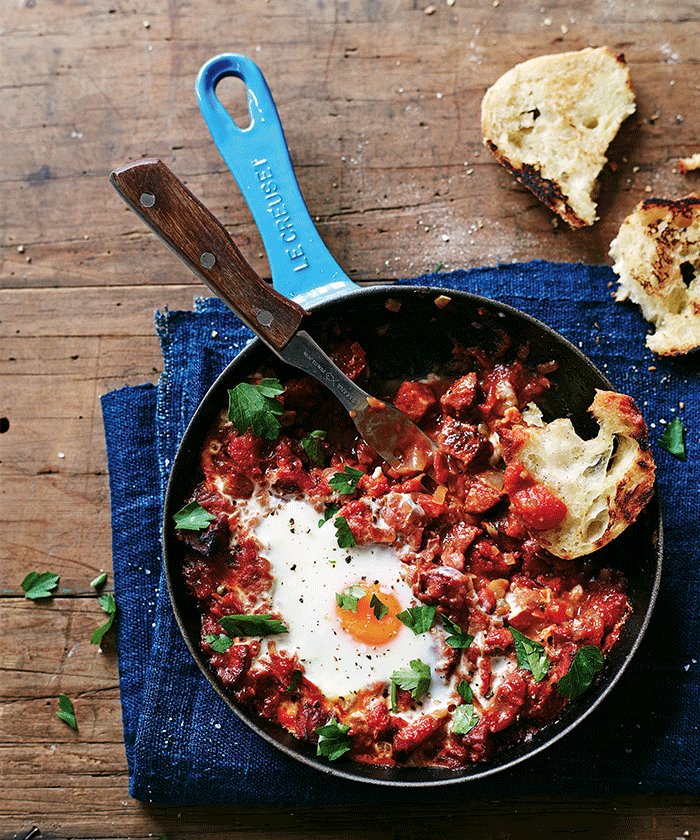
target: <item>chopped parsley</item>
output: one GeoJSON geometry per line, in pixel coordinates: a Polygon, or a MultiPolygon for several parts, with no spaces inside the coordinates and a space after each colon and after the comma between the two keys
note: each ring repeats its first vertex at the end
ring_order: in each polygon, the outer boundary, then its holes
{"type": "Polygon", "coordinates": [[[73,729],[77,731],[77,723],[73,704],[68,696],[64,694],[59,694],[59,709],[56,713],[59,718],[73,729]]]}
{"type": "Polygon", "coordinates": [[[411,629],[416,636],[429,631],[435,618],[437,607],[428,605],[418,605],[407,609],[397,614],[397,618],[405,625],[411,629]]]}
{"type": "Polygon", "coordinates": [[[107,574],[108,573],[104,572],[99,575],[90,582],[90,587],[97,589],[101,588],[106,582],[107,578],[107,574]]]}
{"type": "Polygon", "coordinates": [[[587,689],[593,680],[595,674],[603,668],[604,660],[601,652],[595,645],[588,645],[578,650],[567,673],[561,677],[557,684],[559,693],[572,699],[577,697],[587,689]]]}
{"type": "Polygon", "coordinates": [[[340,724],[334,716],[328,723],[320,727],[315,730],[319,737],[317,747],[317,755],[325,756],[331,761],[336,760],[351,749],[351,739],[348,733],[350,728],[348,725],[340,724]]]}
{"type": "Polygon", "coordinates": [[[254,614],[250,615],[228,615],[219,619],[219,624],[230,637],[264,636],[284,633],[288,633],[288,628],[280,621],[274,618],[269,614],[254,614]]]}
{"type": "Polygon", "coordinates": [[[360,470],[346,464],[342,472],[337,472],[329,479],[328,483],[331,488],[342,495],[348,495],[354,492],[357,488],[360,478],[365,474],[360,470]]]}
{"type": "Polygon", "coordinates": [[[550,670],[551,665],[550,661],[545,652],[545,648],[542,644],[527,637],[513,627],[508,628],[513,638],[518,666],[531,672],[536,683],[541,682],[550,670]]]}
{"type": "Polygon", "coordinates": [[[311,461],[319,466],[323,466],[324,460],[324,451],[321,442],[326,436],[325,430],[314,430],[300,440],[300,444],[311,461]]]}
{"type": "Polygon", "coordinates": [[[224,653],[233,645],[233,639],[229,636],[225,634],[220,634],[216,635],[212,634],[206,634],[204,638],[205,642],[217,653],[224,653]]]}
{"type": "Polygon", "coordinates": [[[229,397],[228,418],[239,434],[243,434],[250,429],[255,436],[275,441],[279,436],[281,427],[278,417],[285,413],[282,405],[276,397],[284,393],[284,389],[277,379],[264,378],[258,384],[240,383],[234,388],[228,391],[229,397]]]}
{"type": "Polygon", "coordinates": [[[340,548],[348,548],[356,546],[357,544],[351,529],[345,517],[341,516],[337,516],[334,521],[337,543],[340,548]]]}
{"type": "Polygon", "coordinates": [[[452,730],[455,734],[462,735],[466,734],[474,728],[479,720],[479,715],[472,704],[460,704],[455,710],[452,716],[452,730]]]}
{"type": "Polygon", "coordinates": [[[295,669],[292,674],[292,678],[289,685],[285,690],[285,694],[289,694],[293,693],[301,681],[303,675],[301,669],[295,669]]]}
{"type": "Polygon", "coordinates": [[[479,722],[479,716],[475,708],[472,703],[473,693],[470,685],[467,680],[462,680],[455,686],[458,693],[464,702],[456,708],[452,716],[452,731],[456,734],[460,735],[467,734],[479,722]]]}
{"type": "Polygon", "coordinates": [[[375,617],[378,621],[383,619],[388,613],[389,609],[387,605],[385,604],[373,593],[369,605],[372,609],[375,617]]]}
{"type": "Polygon", "coordinates": [[[335,598],[338,605],[342,610],[357,613],[359,601],[367,594],[363,588],[354,585],[348,587],[341,593],[336,593],[335,598]]]}
{"type": "Polygon", "coordinates": [[[676,417],[665,429],[663,434],[659,441],[659,445],[668,452],[681,460],[686,461],[686,450],[684,440],[684,430],[680,418],[676,417]]]}
{"type": "Polygon", "coordinates": [[[465,703],[471,703],[473,698],[473,692],[470,683],[466,680],[462,679],[456,686],[456,690],[465,703]]]}
{"type": "Polygon", "coordinates": [[[26,575],[21,584],[25,594],[25,598],[35,600],[37,599],[51,597],[53,591],[57,586],[59,579],[59,575],[51,572],[46,572],[40,573],[36,571],[32,571],[26,575]]]}
{"type": "Polygon", "coordinates": [[[451,647],[455,649],[461,649],[468,648],[475,638],[471,635],[463,632],[459,626],[445,615],[442,618],[443,625],[450,635],[447,636],[446,643],[451,647]]]}
{"type": "Polygon", "coordinates": [[[99,596],[98,601],[103,610],[108,616],[107,621],[93,632],[90,641],[91,644],[100,644],[105,634],[111,627],[114,622],[117,610],[117,605],[114,597],[112,593],[108,593],[103,595],[99,596]]]}
{"type": "Polygon", "coordinates": [[[396,712],[398,707],[397,698],[397,687],[411,692],[411,697],[415,700],[419,699],[429,690],[431,679],[430,667],[418,659],[410,660],[409,667],[399,668],[391,674],[391,701],[392,711],[396,712]]]}
{"type": "Polygon", "coordinates": [[[337,514],[340,508],[337,504],[334,503],[327,506],[324,512],[323,516],[318,522],[318,528],[322,527],[326,522],[337,514]]]}
{"type": "Polygon", "coordinates": [[[188,530],[199,530],[208,527],[209,523],[215,520],[216,516],[208,512],[198,502],[191,502],[172,515],[177,529],[188,530]]]}

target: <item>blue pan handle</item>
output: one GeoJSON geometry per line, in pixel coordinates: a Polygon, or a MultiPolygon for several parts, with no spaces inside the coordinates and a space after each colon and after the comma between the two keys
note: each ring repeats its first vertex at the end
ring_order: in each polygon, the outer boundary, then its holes
{"type": "Polygon", "coordinates": [[[274,288],[281,294],[298,302],[311,303],[334,297],[357,286],[340,268],[321,239],[308,212],[295,175],[278,113],[265,78],[256,64],[245,56],[231,53],[214,57],[202,66],[196,79],[196,93],[200,109],[215,143],[239,186],[261,235],[270,265],[274,288]],[[216,87],[223,78],[234,76],[246,84],[250,124],[244,129],[239,128],[216,96],[216,87]]]}

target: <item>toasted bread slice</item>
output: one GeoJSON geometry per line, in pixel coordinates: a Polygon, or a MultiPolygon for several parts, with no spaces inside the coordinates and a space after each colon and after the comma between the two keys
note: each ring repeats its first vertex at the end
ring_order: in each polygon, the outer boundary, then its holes
{"type": "Polygon", "coordinates": [[[647,346],[656,353],[669,356],[686,353],[700,346],[700,197],[692,194],[679,200],[649,198],[641,202],[632,214],[626,218],[612,243],[609,252],[614,261],[613,269],[620,279],[616,299],[620,301],[628,298],[639,305],[645,318],[656,325],[656,332],[646,338],[647,346]]]}
{"type": "Polygon", "coordinates": [[[599,434],[594,438],[585,441],[577,435],[570,420],[561,418],[543,425],[517,426],[501,432],[501,442],[506,463],[520,463],[536,482],[543,485],[567,506],[566,516],[556,528],[533,532],[540,544],[555,556],[570,559],[587,555],[611,541],[636,519],[653,494],[655,467],[648,443],[647,428],[632,398],[619,393],[597,390],[589,410],[600,424],[599,434]]]}
{"type": "Polygon", "coordinates": [[[482,130],[485,144],[505,167],[551,209],[576,229],[591,224],[597,220],[595,198],[598,177],[607,160],[606,152],[624,120],[635,111],[635,98],[628,69],[623,56],[616,56],[606,47],[538,57],[517,65],[501,77],[486,93],[482,102],[482,130]]]}

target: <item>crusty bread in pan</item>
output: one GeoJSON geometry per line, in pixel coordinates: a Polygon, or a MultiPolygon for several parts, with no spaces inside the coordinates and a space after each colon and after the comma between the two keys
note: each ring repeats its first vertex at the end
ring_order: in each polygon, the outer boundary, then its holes
{"type": "Polygon", "coordinates": [[[613,268],[620,279],[616,300],[630,299],[639,305],[645,318],[656,325],[656,331],[645,340],[649,348],[660,355],[679,355],[700,347],[700,197],[692,194],[680,200],[671,200],[651,198],[642,201],[622,225],[609,250],[614,262],[613,268]]]}
{"type": "Polygon", "coordinates": [[[533,533],[541,545],[556,556],[569,559],[584,556],[610,542],[635,520],[653,494],[655,467],[648,443],[647,428],[637,407],[630,397],[614,392],[597,390],[589,410],[599,423],[599,434],[594,438],[585,441],[578,436],[569,419],[561,418],[542,425],[516,426],[500,433],[506,463],[521,463],[535,480],[546,487],[567,506],[566,516],[558,527],[533,533]]]}
{"type": "Polygon", "coordinates": [[[616,56],[606,47],[538,57],[516,65],[487,90],[482,102],[482,131],[485,144],[500,162],[541,200],[574,228],[590,225],[597,220],[595,198],[598,176],[607,161],[606,152],[624,120],[635,111],[635,99],[628,69],[623,56],[616,56]]]}

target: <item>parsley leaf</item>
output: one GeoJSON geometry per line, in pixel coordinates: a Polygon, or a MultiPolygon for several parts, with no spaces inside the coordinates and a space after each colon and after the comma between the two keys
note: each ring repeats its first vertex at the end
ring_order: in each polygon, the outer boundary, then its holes
{"type": "Polygon", "coordinates": [[[557,684],[559,692],[564,696],[574,699],[584,692],[590,685],[596,672],[603,668],[604,660],[601,652],[595,645],[588,645],[578,650],[567,673],[561,677],[557,684]]]}
{"type": "Polygon", "coordinates": [[[330,519],[337,514],[340,508],[337,504],[331,504],[326,507],[323,517],[318,521],[318,526],[319,528],[324,524],[330,519]]]}
{"type": "Polygon", "coordinates": [[[228,615],[219,619],[219,624],[230,637],[262,636],[287,633],[288,629],[281,621],[272,618],[271,614],[254,614],[250,615],[228,615]]]}
{"type": "Polygon", "coordinates": [[[106,582],[108,576],[106,572],[99,575],[90,582],[90,586],[97,589],[103,586],[106,582]]]}
{"type": "Polygon", "coordinates": [[[681,460],[686,461],[686,452],[684,440],[684,430],[680,418],[675,417],[671,423],[666,427],[660,440],[659,445],[668,452],[681,460]]]}
{"type": "Polygon", "coordinates": [[[375,618],[379,621],[383,619],[388,613],[389,609],[387,605],[384,604],[373,592],[369,605],[373,610],[375,618]]]}
{"type": "Polygon", "coordinates": [[[59,694],[59,709],[56,713],[59,718],[75,730],[77,730],[77,723],[73,705],[69,697],[64,694],[59,694]]]}
{"type": "Polygon", "coordinates": [[[462,679],[456,686],[456,690],[465,703],[471,703],[473,698],[473,694],[470,683],[466,680],[462,679]]]}
{"type": "Polygon", "coordinates": [[[360,470],[346,464],[343,471],[335,473],[328,481],[329,486],[340,494],[345,495],[353,493],[357,488],[360,478],[365,474],[360,470]]]}
{"type": "Polygon", "coordinates": [[[437,606],[419,605],[407,609],[397,614],[397,618],[405,625],[411,629],[416,636],[429,631],[435,618],[437,606]]]}
{"type": "Polygon", "coordinates": [[[301,681],[303,675],[301,669],[295,669],[293,672],[292,678],[289,685],[285,690],[285,694],[291,694],[297,687],[301,681]]]}
{"type": "Polygon", "coordinates": [[[457,649],[469,648],[474,639],[472,635],[463,632],[459,626],[445,615],[442,618],[443,625],[450,635],[446,637],[446,643],[451,647],[457,649]]]}
{"type": "Polygon", "coordinates": [[[324,453],[321,441],[325,439],[327,433],[323,430],[316,430],[303,437],[300,442],[302,447],[311,461],[320,466],[323,466],[324,460],[324,453]]]}
{"type": "Polygon", "coordinates": [[[228,391],[229,397],[228,419],[239,433],[244,434],[249,428],[256,436],[275,441],[279,436],[281,425],[277,418],[283,414],[284,410],[280,402],[275,398],[283,393],[284,389],[277,379],[267,378],[257,384],[239,383],[235,388],[228,391]]]}
{"type": "Polygon", "coordinates": [[[225,634],[220,634],[216,635],[212,634],[206,634],[204,638],[205,642],[217,653],[224,653],[230,648],[233,643],[233,639],[229,636],[225,634]]]}
{"type": "Polygon", "coordinates": [[[532,640],[525,636],[513,627],[508,628],[513,638],[518,666],[526,670],[531,671],[536,683],[541,682],[550,670],[551,664],[545,652],[544,646],[539,642],[532,640]]]}
{"type": "Polygon", "coordinates": [[[411,697],[416,700],[423,696],[429,690],[431,679],[430,667],[418,659],[410,661],[408,668],[404,667],[393,672],[391,676],[392,691],[391,695],[392,707],[392,711],[397,712],[396,686],[411,693],[411,697]]]}
{"type": "Polygon", "coordinates": [[[462,735],[466,734],[474,728],[479,720],[479,716],[473,705],[470,703],[457,706],[452,716],[452,730],[455,734],[462,735]]]}
{"type": "Polygon", "coordinates": [[[351,739],[348,734],[350,727],[344,724],[340,724],[334,716],[328,723],[314,730],[318,734],[319,738],[317,746],[317,755],[321,755],[326,757],[331,761],[335,760],[350,750],[351,746],[351,739]]]}
{"type": "Polygon", "coordinates": [[[337,605],[343,610],[355,613],[357,612],[359,600],[367,594],[365,590],[355,585],[347,587],[342,593],[336,593],[335,597],[337,605]]]}
{"type": "Polygon", "coordinates": [[[91,644],[99,644],[106,633],[111,627],[115,619],[117,608],[116,602],[112,593],[99,596],[98,601],[103,610],[108,616],[107,621],[93,632],[90,641],[91,644]]]}
{"type": "Polygon", "coordinates": [[[51,597],[53,588],[55,589],[59,580],[59,575],[49,572],[40,573],[36,571],[32,571],[26,575],[21,584],[21,586],[25,593],[25,598],[34,600],[41,598],[51,597]]]}
{"type": "Polygon", "coordinates": [[[216,519],[215,515],[208,512],[198,502],[191,502],[175,513],[173,517],[176,529],[191,530],[199,530],[207,527],[210,522],[216,519]]]}
{"type": "Polygon", "coordinates": [[[345,517],[341,516],[337,516],[334,521],[338,546],[342,548],[348,548],[356,546],[357,544],[351,529],[345,517]]]}

